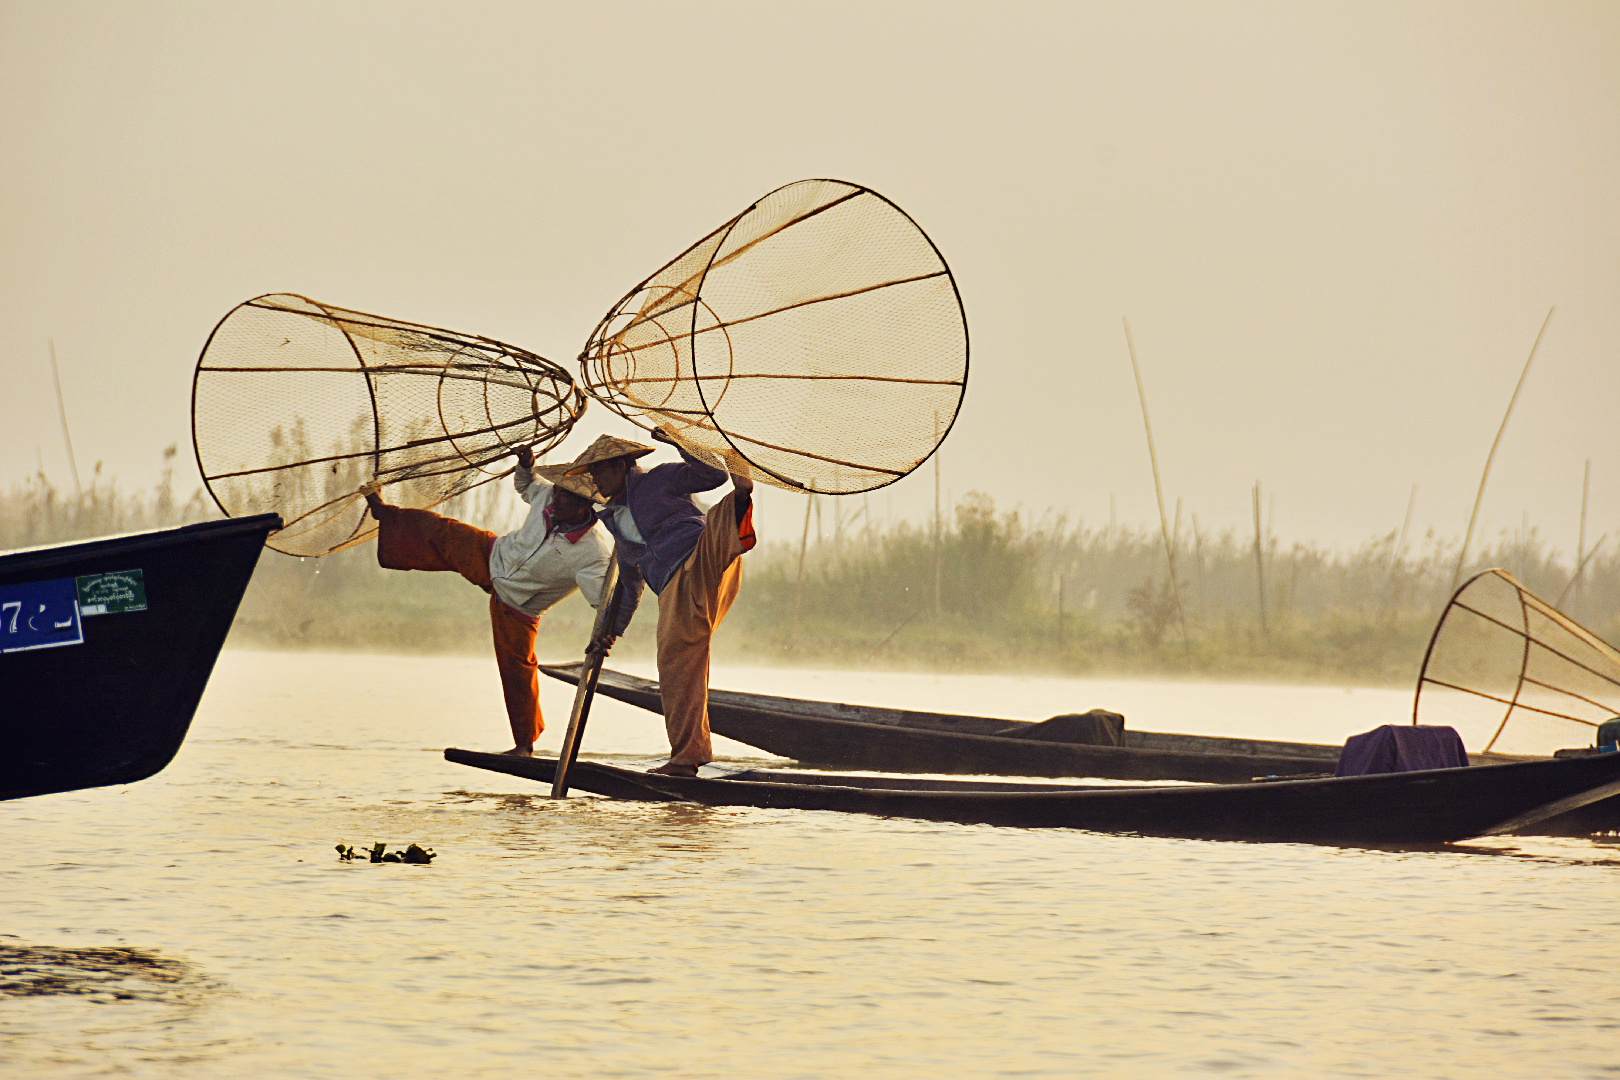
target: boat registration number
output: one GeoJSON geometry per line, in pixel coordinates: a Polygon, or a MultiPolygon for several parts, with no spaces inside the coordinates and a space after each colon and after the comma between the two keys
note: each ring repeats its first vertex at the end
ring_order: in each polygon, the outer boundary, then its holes
{"type": "Polygon", "coordinates": [[[84,643],[75,579],[66,578],[0,587],[0,654],[79,644],[84,643]]]}

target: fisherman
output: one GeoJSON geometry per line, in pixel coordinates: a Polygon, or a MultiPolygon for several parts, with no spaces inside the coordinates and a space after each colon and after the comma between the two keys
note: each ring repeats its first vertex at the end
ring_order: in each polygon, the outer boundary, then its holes
{"type": "Polygon", "coordinates": [[[639,603],[644,583],[658,596],[657,663],[665,722],[671,748],[670,761],[651,772],[689,777],[713,758],[707,707],[711,639],[738,594],[741,575],[739,556],[756,545],[750,506],[753,482],[740,462],[729,474],[734,489],[705,513],[691,496],[725,483],[728,471],[697,459],[659,428],[652,429],[653,439],[675,447],[683,460],[644,469],[635,462],[656,448],[603,435],[566,469],[570,477],[588,473],[608,503],[597,515],[615,539],[624,591],[618,629],[592,644],[606,653],[639,603]]]}
{"type": "MultiPolygon", "coordinates": [[[[569,466],[534,467],[531,448],[519,447],[513,485],[530,508],[522,527],[502,536],[432,512],[385,505],[373,486],[363,489],[370,512],[379,524],[378,563],[388,569],[456,572],[489,594],[494,647],[514,744],[505,754],[528,758],[544,725],[539,699],[535,642],[539,617],[578,589],[593,608],[607,601],[603,586],[613,553],[612,542],[596,525],[593,510],[597,495],[588,477],[562,475],[569,466]]],[[[617,621],[616,635],[629,623],[627,610],[617,621]]]]}

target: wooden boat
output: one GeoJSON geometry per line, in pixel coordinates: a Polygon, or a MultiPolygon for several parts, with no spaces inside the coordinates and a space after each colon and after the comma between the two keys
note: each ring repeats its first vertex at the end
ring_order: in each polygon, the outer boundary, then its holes
{"type": "Polygon", "coordinates": [[[180,747],[268,534],[282,523],[273,513],[0,554],[0,741],[7,750],[0,762],[0,800],[136,781],[160,771],[180,747]]]}
{"type": "MultiPolygon", "coordinates": [[[[1124,730],[1120,746],[1054,741],[1046,723],[841,704],[710,689],[710,729],[717,734],[797,762],[831,768],[922,773],[979,773],[1039,777],[1089,777],[1131,780],[1176,780],[1213,783],[1244,783],[1257,777],[1333,773],[1341,748],[1327,745],[1124,730]]],[[[659,683],[604,669],[597,692],[661,714],[659,683]]],[[[568,682],[577,681],[578,664],[541,666],[546,675],[568,682]]],[[[1496,755],[1475,755],[1474,763],[1505,763],[1520,759],[1496,755]]]]}
{"type": "MultiPolygon", "coordinates": [[[[1340,751],[1338,746],[1124,730],[1121,746],[1058,743],[1038,738],[1042,724],[996,718],[931,713],[710,690],[710,728],[718,734],[804,764],[832,768],[919,773],[969,773],[1043,777],[1089,777],[1130,780],[1179,780],[1209,783],[1242,783],[1276,776],[1322,776],[1334,772],[1340,751]]],[[[1619,797],[1591,803],[1535,824],[1537,835],[1581,836],[1620,831],[1619,797]]],[[[603,670],[598,692],[654,712],[662,712],[657,682],[603,670]]],[[[1477,753],[1469,757],[1473,765],[1503,764],[1541,759],[1477,753]]],[[[576,681],[578,665],[547,665],[540,670],[565,682],[576,681]]]]}
{"type": "MultiPolygon", "coordinates": [[[[1246,785],[1075,786],[750,770],[717,777],[666,777],[580,760],[568,772],[572,786],[616,799],[845,812],[949,822],[1025,827],[1059,827],[1105,832],[1207,839],[1389,846],[1433,845],[1534,826],[1538,822],[1620,793],[1620,753],[1598,757],[1246,785]]],[[[446,760],[550,784],[556,761],[451,749],[444,751],[446,760]]]]}

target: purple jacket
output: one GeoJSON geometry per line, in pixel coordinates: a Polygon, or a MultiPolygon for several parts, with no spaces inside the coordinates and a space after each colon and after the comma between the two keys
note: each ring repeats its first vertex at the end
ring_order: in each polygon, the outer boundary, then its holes
{"type": "Polygon", "coordinates": [[[658,465],[649,470],[633,465],[626,475],[624,492],[596,514],[615,541],[625,593],[618,622],[621,627],[626,626],[640,599],[644,582],[658,595],[695,548],[705,524],[704,511],[698,507],[691,494],[720,487],[729,477],[724,470],[701,462],[677,446],[683,461],[658,465]],[[638,544],[620,535],[614,516],[614,506],[628,505],[632,518],[645,543],[638,544]]]}

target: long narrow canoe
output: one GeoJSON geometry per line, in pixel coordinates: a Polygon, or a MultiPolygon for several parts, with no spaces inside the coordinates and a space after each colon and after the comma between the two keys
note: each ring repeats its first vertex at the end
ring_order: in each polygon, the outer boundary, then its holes
{"type": "MultiPolygon", "coordinates": [[[[1019,827],[1059,827],[1105,832],[1207,839],[1390,846],[1434,845],[1534,826],[1537,822],[1620,793],[1620,753],[1599,757],[1249,785],[1074,786],[835,775],[752,769],[720,777],[666,777],[581,760],[569,772],[570,783],[579,789],[618,799],[845,812],[936,821],[1019,827]]],[[[554,759],[513,757],[448,748],[444,753],[449,761],[549,784],[555,768],[554,759]]]]}
{"type": "MultiPolygon", "coordinates": [[[[708,702],[712,732],[797,762],[834,768],[921,773],[980,773],[1040,777],[1089,777],[1130,780],[1174,780],[1214,783],[1245,783],[1257,777],[1332,773],[1338,762],[1339,746],[1124,730],[1121,746],[1051,741],[1038,723],[997,718],[933,713],[805,700],[711,689],[708,702]]],[[[661,714],[659,683],[604,669],[597,692],[661,714]]],[[[578,664],[540,667],[547,675],[569,683],[577,680],[578,664]]],[[[1476,754],[1474,763],[1504,763],[1519,759],[1476,754]]]]}
{"type": "Polygon", "coordinates": [[[241,518],[0,554],[0,781],[0,800],[137,781],[168,765],[182,743],[269,532],[282,526],[274,514],[241,518]]]}

